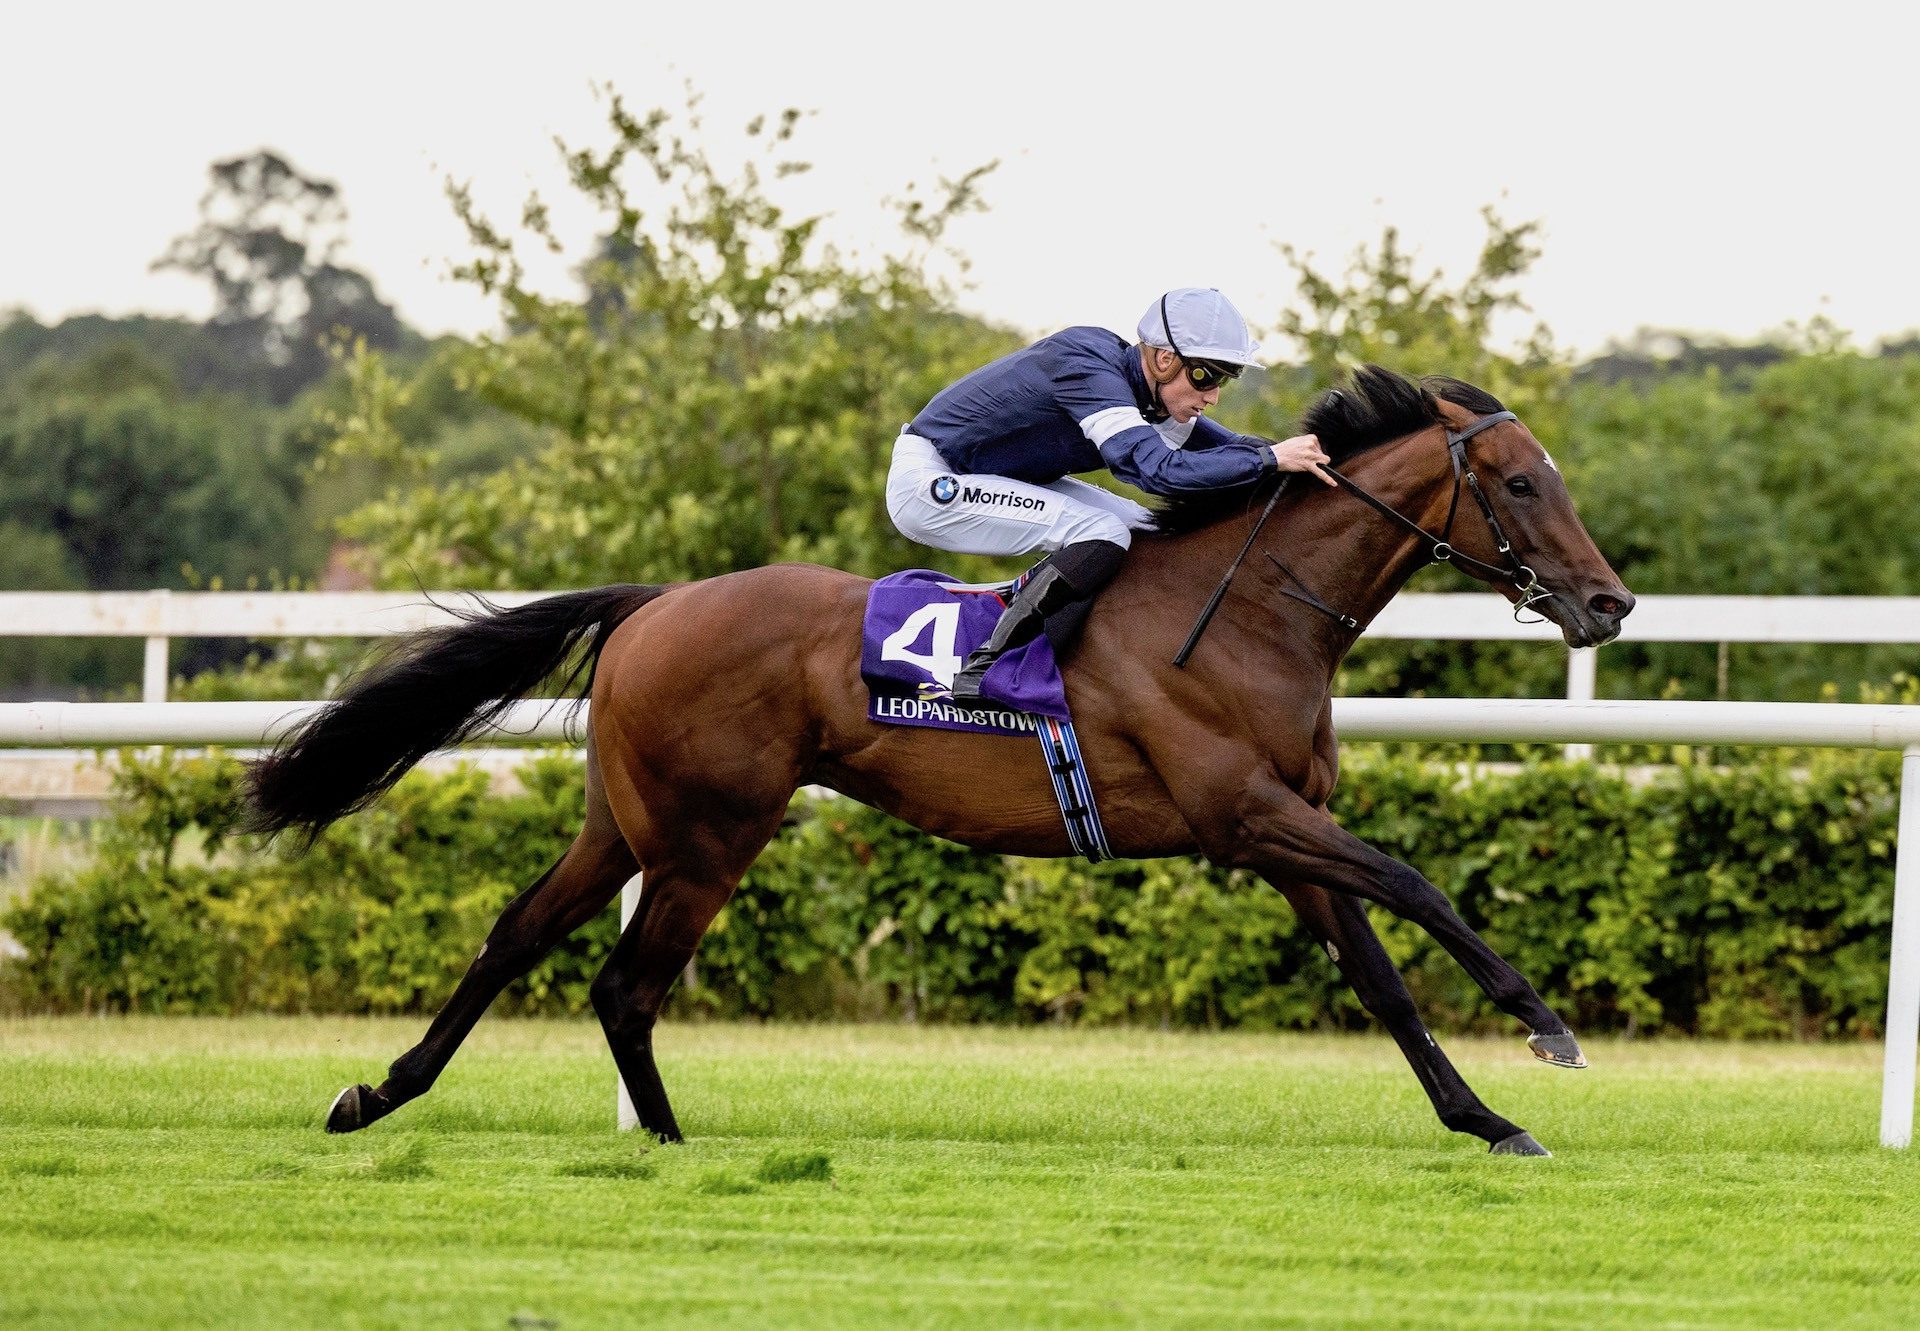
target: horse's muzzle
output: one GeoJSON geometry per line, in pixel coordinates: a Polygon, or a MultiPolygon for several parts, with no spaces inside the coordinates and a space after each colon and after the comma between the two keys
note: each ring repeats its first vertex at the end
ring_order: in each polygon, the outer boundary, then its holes
{"type": "Polygon", "coordinates": [[[1608,589],[1590,594],[1583,603],[1571,595],[1557,594],[1539,604],[1539,609],[1562,630],[1564,640],[1570,648],[1596,647],[1613,641],[1620,636],[1623,621],[1635,606],[1635,598],[1623,586],[1615,585],[1608,589]]]}
{"type": "Polygon", "coordinates": [[[1587,599],[1586,611],[1595,631],[1594,646],[1613,641],[1620,636],[1623,620],[1632,612],[1636,600],[1623,585],[1609,590],[1594,594],[1587,599]]]}

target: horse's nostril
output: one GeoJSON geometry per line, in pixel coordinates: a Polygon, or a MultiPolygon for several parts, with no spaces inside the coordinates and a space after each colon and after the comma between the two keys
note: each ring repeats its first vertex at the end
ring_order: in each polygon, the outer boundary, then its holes
{"type": "Polygon", "coordinates": [[[1623,603],[1618,599],[1608,594],[1598,594],[1590,598],[1588,605],[1591,612],[1599,616],[1612,618],[1619,615],[1623,609],[1623,603]]]}

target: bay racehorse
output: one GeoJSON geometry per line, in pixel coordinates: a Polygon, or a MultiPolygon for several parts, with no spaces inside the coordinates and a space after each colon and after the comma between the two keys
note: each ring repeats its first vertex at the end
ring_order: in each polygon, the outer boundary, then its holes
{"type": "MultiPolygon", "coordinates": [[[[1369,366],[1312,405],[1304,421],[1339,468],[1340,489],[1281,481],[1169,501],[1098,601],[1061,663],[1084,757],[1114,853],[1134,858],[1194,854],[1257,873],[1281,893],[1404,1053],[1446,1127],[1487,1140],[1498,1153],[1545,1154],[1531,1134],[1486,1108],[1431,1039],[1363,909],[1371,901],[1421,926],[1446,948],[1499,1009],[1526,1025],[1534,1054],[1555,1066],[1585,1066],[1576,1038],[1523,977],[1481,940],[1426,877],[1343,831],[1325,812],[1339,761],[1329,704],[1335,671],[1364,628],[1421,566],[1446,559],[1552,620],[1575,648],[1611,641],[1634,601],[1582,528],[1556,466],[1525,426],[1488,393],[1451,379],[1412,380],[1369,366]],[[1182,666],[1172,663],[1235,555],[1243,557],[1211,623],[1182,666]]],[[[824,785],[964,845],[1027,857],[1072,854],[1039,747],[1030,738],[896,727],[871,722],[858,661],[868,580],[825,567],[780,564],[672,586],[617,586],[565,594],[416,635],[354,681],[250,773],[253,827],[317,831],[383,792],[426,753],[462,739],[572,663],[568,684],[591,671],[585,824],[560,861],[509,905],[421,1042],[396,1059],[381,1085],[347,1087],[329,1110],[329,1131],[359,1130],[426,1092],[493,999],[644,871],[642,902],[593,984],[590,996],[643,1127],[667,1140],[681,1137],[653,1058],[653,1029],[669,988],[804,784],[824,785]]]]}

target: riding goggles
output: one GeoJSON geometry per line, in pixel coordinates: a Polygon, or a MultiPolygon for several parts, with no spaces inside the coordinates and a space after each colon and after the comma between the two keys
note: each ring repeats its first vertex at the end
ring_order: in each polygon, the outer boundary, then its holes
{"type": "Polygon", "coordinates": [[[1203,360],[1190,360],[1183,357],[1182,362],[1188,382],[1198,391],[1206,392],[1221,388],[1229,381],[1240,377],[1244,367],[1203,360]]]}

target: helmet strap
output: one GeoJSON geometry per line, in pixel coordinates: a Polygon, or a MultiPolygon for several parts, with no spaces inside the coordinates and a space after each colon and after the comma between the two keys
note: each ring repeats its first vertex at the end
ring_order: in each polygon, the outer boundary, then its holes
{"type": "Polygon", "coordinates": [[[1170,412],[1164,404],[1162,388],[1180,374],[1179,361],[1185,359],[1172,334],[1167,304],[1168,293],[1163,293],[1159,303],[1167,349],[1171,351],[1177,361],[1163,375],[1154,369],[1154,359],[1150,352],[1155,349],[1143,345],[1143,369],[1149,382],[1151,399],[1159,421],[1170,418],[1170,412]]]}
{"type": "Polygon", "coordinates": [[[1170,419],[1170,412],[1163,401],[1162,387],[1179,375],[1180,368],[1177,362],[1164,375],[1156,368],[1154,352],[1160,350],[1142,342],[1140,349],[1143,374],[1148,383],[1151,409],[1144,413],[1149,423],[1156,423],[1170,419]]]}

